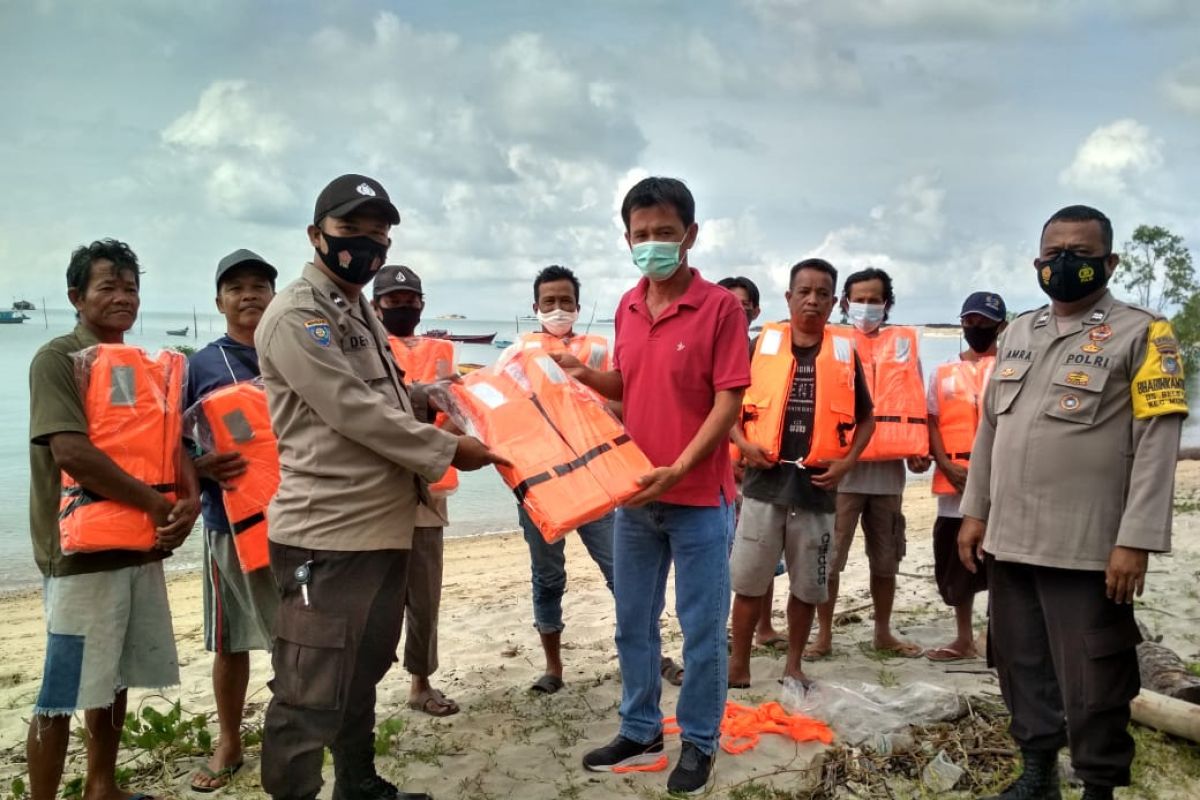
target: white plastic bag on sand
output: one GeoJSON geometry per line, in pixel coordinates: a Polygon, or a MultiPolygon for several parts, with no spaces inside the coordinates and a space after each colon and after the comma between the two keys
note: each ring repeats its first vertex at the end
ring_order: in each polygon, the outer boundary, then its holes
{"type": "Polygon", "coordinates": [[[965,771],[951,761],[944,750],[940,750],[933,760],[928,763],[922,771],[921,780],[923,785],[932,792],[939,793],[950,791],[957,783],[965,771]]]}
{"type": "Polygon", "coordinates": [[[823,721],[831,726],[840,739],[852,745],[858,745],[879,739],[883,748],[900,751],[890,734],[902,732],[910,725],[957,719],[965,713],[965,703],[956,692],[925,683],[889,688],[863,683],[844,685],[822,681],[813,681],[806,685],[785,677],[780,700],[789,712],[803,714],[823,721]]]}

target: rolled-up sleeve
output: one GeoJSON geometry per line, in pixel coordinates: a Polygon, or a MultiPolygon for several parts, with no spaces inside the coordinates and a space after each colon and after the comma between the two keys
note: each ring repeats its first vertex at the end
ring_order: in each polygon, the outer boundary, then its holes
{"type": "Polygon", "coordinates": [[[294,309],[271,321],[271,326],[258,341],[260,358],[266,371],[272,371],[335,432],[396,464],[416,473],[431,483],[439,479],[450,465],[457,447],[457,438],[430,425],[420,422],[411,414],[390,404],[355,372],[342,351],[335,345],[321,342],[311,331],[317,311],[294,309]]]}

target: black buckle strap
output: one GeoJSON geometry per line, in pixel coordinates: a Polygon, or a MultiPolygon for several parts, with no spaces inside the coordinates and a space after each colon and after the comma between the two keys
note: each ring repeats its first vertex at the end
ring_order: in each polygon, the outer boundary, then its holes
{"type": "Polygon", "coordinates": [[[242,520],[230,523],[233,535],[239,534],[261,523],[266,521],[265,513],[258,512],[242,520]]]}
{"type": "Polygon", "coordinates": [[[905,422],[909,424],[926,425],[928,420],[925,418],[894,416],[890,415],[874,416],[876,422],[900,423],[905,422]]]}
{"type": "Polygon", "coordinates": [[[512,489],[518,501],[523,503],[530,489],[557,477],[562,477],[583,467],[588,463],[603,454],[631,441],[631,437],[626,433],[619,436],[609,442],[605,442],[587,451],[572,461],[553,466],[545,472],[530,477],[523,481],[512,489]]]}
{"type": "MultiPolygon", "coordinates": [[[[63,489],[62,493],[63,497],[71,498],[71,502],[59,512],[58,519],[62,521],[71,515],[77,509],[93,503],[110,501],[109,499],[80,485],[76,485],[63,489]]],[[[161,493],[168,493],[176,490],[176,484],[172,483],[165,484],[152,484],[151,488],[161,493]]]]}
{"type": "Polygon", "coordinates": [[[947,456],[952,460],[970,460],[971,452],[967,451],[968,452],[956,453],[948,453],[947,456]]]}

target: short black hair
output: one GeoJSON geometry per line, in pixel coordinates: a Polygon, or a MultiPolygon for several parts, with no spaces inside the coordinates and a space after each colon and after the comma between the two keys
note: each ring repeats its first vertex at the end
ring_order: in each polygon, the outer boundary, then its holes
{"type": "Polygon", "coordinates": [[[685,227],[690,227],[695,222],[695,201],[689,189],[680,179],[661,177],[649,177],[640,181],[629,190],[622,203],[621,214],[626,231],[629,230],[631,213],[635,210],[661,205],[674,207],[685,227]]]}
{"type": "Polygon", "coordinates": [[[731,290],[736,288],[741,289],[746,292],[753,308],[759,308],[760,304],[760,293],[758,288],[752,280],[744,276],[725,277],[718,282],[718,286],[731,290]]]}
{"type": "Polygon", "coordinates": [[[1113,243],[1113,231],[1110,219],[1097,209],[1084,205],[1072,205],[1063,208],[1053,214],[1044,224],[1042,230],[1043,235],[1049,224],[1057,221],[1076,222],[1096,221],[1100,225],[1106,251],[1111,255],[1113,243]]]}
{"type": "Polygon", "coordinates": [[[541,270],[535,278],[533,285],[535,303],[539,301],[539,294],[540,286],[544,283],[565,280],[571,281],[575,294],[575,301],[578,305],[580,298],[580,282],[572,270],[560,265],[549,265],[541,270]]]}
{"type": "Polygon", "coordinates": [[[808,258],[798,262],[791,267],[789,278],[789,291],[797,274],[801,271],[807,269],[820,271],[830,276],[832,289],[836,292],[838,274],[836,268],[826,260],[818,258],[808,258]]]}
{"type": "Polygon", "coordinates": [[[887,321],[890,308],[894,305],[895,299],[892,280],[884,270],[872,267],[867,268],[853,273],[847,277],[843,286],[843,300],[848,302],[850,289],[854,284],[871,280],[880,280],[883,288],[885,312],[882,320],[887,321]]]}
{"type": "Polygon", "coordinates": [[[75,289],[81,296],[85,294],[89,283],[94,262],[100,259],[106,259],[111,261],[117,274],[128,272],[133,272],[135,284],[140,287],[140,270],[137,256],[126,243],[110,238],[94,241],[89,245],[81,245],[72,252],[66,274],[68,289],[75,289]]]}

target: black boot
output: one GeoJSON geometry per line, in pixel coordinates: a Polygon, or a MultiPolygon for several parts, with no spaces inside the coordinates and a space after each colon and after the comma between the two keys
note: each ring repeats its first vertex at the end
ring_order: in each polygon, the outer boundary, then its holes
{"type": "Polygon", "coordinates": [[[1057,766],[1057,750],[1022,750],[1023,770],[1021,776],[999,794],[987,797],[982,800],[1061,800],[1061,794],[1057,766]]]}
{"type": "Polygon", "coordinates": [[[334,761],[335,783],[331,800],[432,800],[431,796],[423,793],[409,793],[399,791],[397,787],[379,776],[374,767],[374,743],[372,738],[370,742],[365,742],[352,748],[338,748],[333,751],[334,761]]]}
{"type": "Polygon", "coordinates": [[[1083,794],[1081,796],[1081,800],[1113,800],[1114,794],[1114,787],[1100,786],[1085,783],[1083,794]]]}

